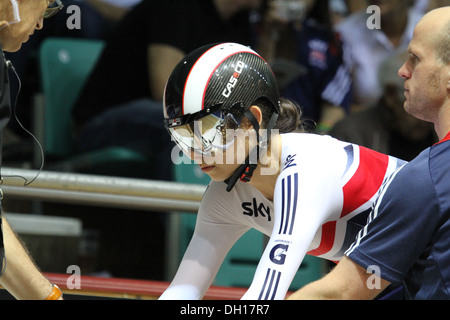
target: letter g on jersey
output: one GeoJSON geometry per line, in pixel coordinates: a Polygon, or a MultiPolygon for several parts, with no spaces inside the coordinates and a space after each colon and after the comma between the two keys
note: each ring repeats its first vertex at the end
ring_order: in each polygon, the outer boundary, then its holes
{"type": "Polygon", "coordinates": [[[288,245],[282,244],[278,244],[274,246],[270,252],[270,260],[274,263],[280,265],[284,264],[286,257],[286,253],[289,247],[288,245]]]}

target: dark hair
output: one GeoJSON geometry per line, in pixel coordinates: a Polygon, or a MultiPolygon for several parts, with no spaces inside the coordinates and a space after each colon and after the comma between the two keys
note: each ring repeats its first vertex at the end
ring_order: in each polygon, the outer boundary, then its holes
{"type": "MultiPolygon", "coordinates": [[[[280,99],[279,115],[278,119],[273,129],[278,129],[279,133],[302,132],[306,131],[302,123],[301,118],[302,114],[301,109],[296,103],[290,100],[283,98],[280,99]]],[[[264,99],[260,99],[253,103],[261,108],[262,114],[262,122],[261,127],[266,128],[273,111],[273,107],[268,100],[264,99]]]]}

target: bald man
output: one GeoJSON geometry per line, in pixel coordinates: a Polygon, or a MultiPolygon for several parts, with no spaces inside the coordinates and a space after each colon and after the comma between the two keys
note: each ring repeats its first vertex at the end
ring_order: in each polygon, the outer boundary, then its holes
{"type": "MultiPolygon", "coordinates": [[[[0,78],[0,121],[0,160],[1,158],[1,137],[2,131],[6,126],[12,113],[10,100],[8,71],[13,65],[4,58],[3,51],[10,52],[17,52],[36,30],[42,30],[44,23],[44,19],[52,16],[62,9],[63,5],[60,0],[0,0],[0,78]]],[[[61,292],[57,286],[52,285],[38,269],[6,220],[1,214],[0,206],[0,285],[17,299],[50,300],[62,299],[61,292]]],[[[0,200],[4,194],[0,191],[0,200]]]]}
{"type": "Polygon", "coordinates": [[[397,286],[403,284],[403,298],[408,299],[450,299],[450,122],[450,5],[432,11],[426,14],[416,26],[413,37],[408,49],[409,57],[400,69],[399,74],[404,80],[405,110],[414,117],[433,123],[440,141],[424,151],[416,158],[396,172],[383,189],[365,227],[337,266],[325,277],[304,287],[291,295],[289,299],[373,299],[378,295],[390,284],[397,286]]]}

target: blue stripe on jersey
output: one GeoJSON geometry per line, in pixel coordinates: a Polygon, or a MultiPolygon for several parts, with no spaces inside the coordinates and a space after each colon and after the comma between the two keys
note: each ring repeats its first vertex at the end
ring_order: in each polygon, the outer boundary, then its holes
{"type": "Polygon", "coordinates": [[[273,300],[277,291],[281,275],[281,272],[268,268],[262,289],[258,298],[258,300],[273,300]]]}
{"type": "Polygon", "coordinates": [[[293,193],[294,199],[293,203],[292,216],[292,220],[290,225],[289,234],[290,235],[292,234],[293,228],[293,227],[295,220],[297,205],[298,186],[298,173],[295,173],[294,176],[294,195],[293,193]]]}
{"type": "Polygon", "coordinates": [[[353,145],[350,144],[350,145],[345,146],[344,149],[347,155],[347,164],[345,169],[344,174],[345,175],[353,163],[354,159],[354,152],[353,145]]]}
{"type": "Polygon", "coordinates": [[[290,175],[282,179],[282,198],[281,221],[279,230],[278,234],[285,234],[292,235],[293,227],[295,220],[297,206],[298,188],[298,173],[293,174],[295,175],[290,175]],[[293,182],[291,181],[293,176],[293,182]]]}

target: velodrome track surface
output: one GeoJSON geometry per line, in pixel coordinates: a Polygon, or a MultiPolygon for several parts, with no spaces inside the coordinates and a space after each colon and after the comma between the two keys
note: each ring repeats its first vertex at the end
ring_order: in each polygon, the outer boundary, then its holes
{"type": "MultiPolygon", "coordinates": [[[[68,300],[91,299],[131,299],[154,300],[158,298],[169,285],[168,282],[114,278],[108,278],[88,276],[81,276],[80,283],[80,289],[75,288],[70,289],[66,286],[74,283],[69,279],[70,275],[66,274],[44,273],[51,283],[58,285],[64,293],[64,299],[68,300]]],[[[241,288],[218,287],[212,286],[207,292],[204,298],[206,300],[239,300],[244,294],[247,289],[241,288]]],[[[0,300],[8,300],[14,298],[3,288],[0,292],[0,300]]]]}

